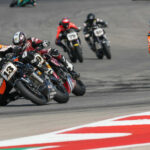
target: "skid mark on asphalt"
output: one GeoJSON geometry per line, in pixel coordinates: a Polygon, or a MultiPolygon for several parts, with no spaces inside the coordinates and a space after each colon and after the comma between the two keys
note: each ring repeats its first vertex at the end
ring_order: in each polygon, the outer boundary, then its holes
{"type": "Polygon", "coordinates": [[[86,77],[84,79],[85,83],[87,87],[87,92],[90,93],[94,93],[98,92],[100,93],[104,93],[117,92],[115,93],[124,92],[128,92],[149,91],[150,89],[150,78],[149,76],[150,72],[148,71],[145,73],[141,74],[134,74],[130,76],[127,76],[123,78],[122,76],[112,76],[107,79],[94,79],[86,77]]]}
{"type": "Polygon", "coordinates": [[[150,145],[150,112],[147,112],[143,113],[131,115],[130,115],[102,121],[72,128],[54,132],[41,135],[34,136],[11,140],[3,141],[0,142],[0,149],[11,150],[90,150],[90,149],[94,150],[103,149],[115,149],[129,147],[141,146],[146,145],[150,145]]]}

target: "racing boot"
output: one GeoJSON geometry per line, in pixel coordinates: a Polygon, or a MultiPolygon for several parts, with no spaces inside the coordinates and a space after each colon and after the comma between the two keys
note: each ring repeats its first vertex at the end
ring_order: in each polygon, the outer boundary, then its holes
{"type": "Polygon", "coordinates": [[[66,58],[62,55],[60,60],[67,69],[68,71],[72,71],[74,67],[66,58]]]}
{"type": "Polygon", "coordinates": [[[90,39],[86,39],[87,42],[91,50],[95,52],[95,47],[92,43],[90,39]]]}
{"type": "Polygon", "coordinates": [[[89,43],[89,48],[90,46],[91,50],[95,52],[95,46],[91,43],[89,43]]]}
{"type": "Polygon", "coordinates": [[[60,60],[64,65],[66,67],[68,71],[74,79],[76,79],[80,77],[80,74],[79,74],[74,71],[74,67],[63,55],[60,60]]]}

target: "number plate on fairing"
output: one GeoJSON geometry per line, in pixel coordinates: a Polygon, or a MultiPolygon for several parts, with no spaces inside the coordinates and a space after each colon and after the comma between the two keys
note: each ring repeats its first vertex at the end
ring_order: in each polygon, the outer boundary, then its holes
{"type": "Polygon", "coordinates": [[[95,29],[94,32],[95,36],[99,37],[103,35],[104,33],[103,29],[99,28],[95,29]]]}
{"type": "Polygon", "coordinates": [[[37,65],[42,65],[44,62],[45,61],[41,55],[37,53],[35,53],[34,56],[34,61],[37,62],[37,60],[39,64],[37,65]]]}
{"type": "Polygon", "coordinates": [[[0,73],[3,78],[7,81],[9,81],[16,72],[17,71],[17,67],[13,64],[14,63],[8,62],[3,68],[0,73]]]}
{"type": "Polygon", "coordinates": [[[67,34],[67,37],[69,41],[72,41],[78,39],[78,36],[76,32],[72,32],[72,33],[67,34]]]}

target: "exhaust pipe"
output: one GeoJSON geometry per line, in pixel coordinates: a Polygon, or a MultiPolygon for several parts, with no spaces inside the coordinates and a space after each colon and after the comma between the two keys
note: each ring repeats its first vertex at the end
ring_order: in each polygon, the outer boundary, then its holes
{"type": "Polygon", "coordinates": [[[43,79],[41,79],[34,71],[31,75],[31,77],[32,77],[42,84],[44,83],[43,79]]]}

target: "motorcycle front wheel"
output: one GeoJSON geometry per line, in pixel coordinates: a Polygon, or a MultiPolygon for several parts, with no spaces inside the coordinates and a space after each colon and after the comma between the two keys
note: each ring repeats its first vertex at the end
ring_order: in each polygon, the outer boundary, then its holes
{"type": "Polygon", "coordinates": [[[38,94],[34,94],[36,93],[31,90],[31,88],[30,90],[26,84],[19,80],[17,81],[16,82],[16,86],[15,86],[17,91],[18,91],[20,95],[21,95],[32,102],[37,105],[46,105],[48,102],[48,100],[42,93],[37,95],[38,94]]]}
{"type": "Polygon", "coordinates": [[[104,54],[101,46],[100,47],[100,43],[96,42],[95,43],[95,52],[98,59],[103,59],[104,54]]]}
{"type": "Polygon", "coordinates": [[[111,59],[112,58],[111,54],[110,47],[108,47],[105,43],[104,45],[104,53],[107,58],[107,59],[111,59]]]}
{"type": "Polygon", "coordinates": [[[73,91],[72,92],[74,95],[79,96],[83,96],[84,95],[86,91],[86,87],[82,81],[80,80],[76,80],[76,85],[73,91]]]}
{"type": "Polygon", "coordinates": [[[67,91],[64,86],[59,84],[59,85],[56,86],[56,95],[54,96],[54,100],[59,103],[67,103],[69,100],[69,95],[67,91]]]}
{"type": "Polygon", "coordinates": [[[79,61],[80,62],[82,63],[83,61],[82,51],[81,47],[77,46],[76,48],[75,46],[77,58],[79,61]]]}
{"type": "Polygon", "coordinates": [[[76,63],[77,60],[75,51],[74,50],[70,50],[72,51],[68,53],[70,59],[72,63],[76,63]]]}
{"type": "Polygon", "coordinates": [[[97,49],[99,50],[95,50],[97,51],[95,52],[98,59],[103,59],[103,57],[104,55],[102,50],[101,49],[97,49]]]}

